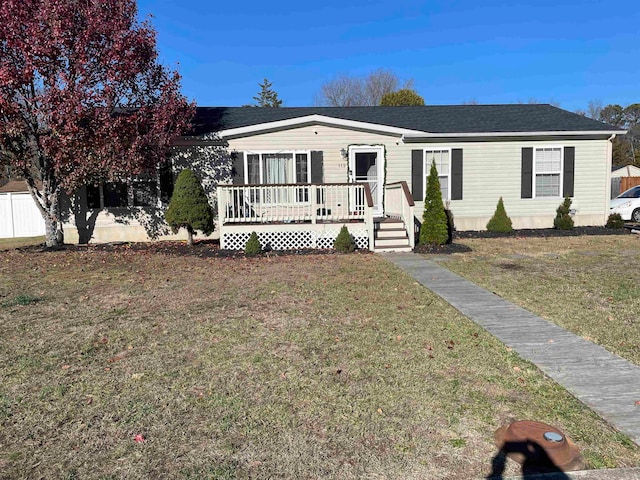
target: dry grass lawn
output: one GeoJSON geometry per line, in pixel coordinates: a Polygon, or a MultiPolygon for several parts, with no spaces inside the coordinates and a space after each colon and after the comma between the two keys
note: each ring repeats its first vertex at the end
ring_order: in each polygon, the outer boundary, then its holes
{"type": "Polygon", "coordinates": [[[640,235],[625,235],[621,236],[591,236],[552,238],[503,239],[467,239],[459,241],[474,250],[465,254],[457,254],[442,264],[447,268],[557,324],[635,363],[640,365],[640,235]]]}
{"type": "MultiPolygon", "coordinates": [[[[480,478],[489,473],[495,450],[492,440],[494,429],[515,419],[536,419],[556,425],[576,441],[591,468],[640,465],[640,450],[533,367],[381,258],[373,255],[333,255],[222,259],[146,253],[121,246],[113,251],[67,251],[44,253],[11,250],[0,253],[0,477],[7,478],[444,478],[480,478]]],[[[505,474],[518,472],[512,463],[505,474]]]]}
{"type": "Polygon", "coordinates": [[[0,238],[0,251],[8,249],[42,244],[46,241],[44,236],[40,236],[38,237],[33,237],[11,238],[0,238]]]}

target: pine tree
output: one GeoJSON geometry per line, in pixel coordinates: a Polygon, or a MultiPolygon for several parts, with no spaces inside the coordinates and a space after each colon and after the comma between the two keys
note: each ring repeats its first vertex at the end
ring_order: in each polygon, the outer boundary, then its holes
{"type": "Polygon", "coordinates": [[[355,249],[355,244],[352,237],[345,224],[341,229],[334,242],[334,249],[339,252],[344,253],[352,253],[355,249]]]}
{"type": "Polygon", "coordinates": [[[202,231],[205,235],[209,235],[214,229],[213,218],[213,210],[209,204],[207,197],[199,180],[192,170],[188,169],[184,169],[178,176],[168,208],[165,214],[165,219],[175,234],[181,228],[186,228],[188,235],[188,244],[193,246],[193,235],[196,230],[202,231]]]}
{"type": "Polygon", "coordinates": [[[511,232],[513,229],[511,220],[508,216],[505,209],[502,197],[500,197],[495,212],[493,216],[489,221],[486,226],[487,230],[493,232],[499,232],[504,233],[511,232]]]}
{"type": "Polygon", "coordinates": [[[444,207],[437,169],[433,160],[427,182],[427,189],[424,201],[423,223],[420,229],[419,243],[422,245],[428,244],[437,245],[442,245],[448,242],[448,219],[444,207]]]}
{"type": "Polygon", "coordinates": [[[554,220],[554,228],[562,230],[570,230],[574,228],[574,223],[572,218],[570,214],[570,209],[572,202],[569,197],[565,197],[563,203],[558,207],[556,216],[554,220]]]}
{"type": "Polygon", "coordinates": [[[255,106],[260,107],[276,108],[281,107],[283,101],[278,98],[278,93],[271,89],[272,83],[265,78],[263,83],[259,84],[261,90],[258,95],[252,98],[257,102],[255,106]]]}
{"type": "Polygon", "coordinates": [[[255,231],[251,233],[249,238],[245,246],[245,256],[255,256],[260,254],[263,252],[263,248],[258,236],[255,231]]]}

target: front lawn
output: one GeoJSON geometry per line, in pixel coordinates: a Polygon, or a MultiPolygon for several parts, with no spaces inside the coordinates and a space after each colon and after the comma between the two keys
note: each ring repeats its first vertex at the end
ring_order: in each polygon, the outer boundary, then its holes
{"type": "Polygon", "coordinates": [[[39,236],[37,237],[31,237],[9,238],[0,238],[0,251],[8,249],[13,249],[28,246],[32,246],[37,245],[44,244],[45,240],[45,236],[39,236]]]}
{"type": "MultiPolygon", "coordinates": [[[[591,468],[640,465],[640,450],[541,373],[378,255],[331,255],[254,258],[203,258],[157,253],[122,246],[107,250],[40,252],[26,250],[2,252],[0,262],[0,471],[5,478],[464,478],[486,476],[496,451],[492,441],[495,429],[516,419],[535,419],[556,425],[574,439],[591,468]]],[[[510,464],[505,474],[517,473],[516,465],[510,464]]]]}
{"type": "Polygon", "coordinates": [[[636,364],[640,363],[640,235],[621,235],[617,236],[581,236],[577,237],[466,239],[458,241],[472,250],[468,253],[451,256],[442,265],[493,292],[587,339],[599,344],[636,364]]]}

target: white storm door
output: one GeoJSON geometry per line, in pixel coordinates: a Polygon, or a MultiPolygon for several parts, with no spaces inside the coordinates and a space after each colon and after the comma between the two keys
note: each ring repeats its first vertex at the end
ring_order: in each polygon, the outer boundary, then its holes
{"type": "Polygon", "coordinates": [[[382,216],[384,211],[382,203],[384,178],[384,147],[380,146],[358,146],[349,148],[350,168],[351,180],[357,183],[365,183],[369,185],[374,205],[372,213],[376,216],[382,216]]]}

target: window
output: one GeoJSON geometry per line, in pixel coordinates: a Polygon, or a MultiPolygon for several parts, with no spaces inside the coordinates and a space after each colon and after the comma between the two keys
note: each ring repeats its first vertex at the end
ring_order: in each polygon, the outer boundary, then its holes
{"type": "MultiPolygon", "coordinates": [[[[245,157],[245,183],[252,185],[295,184],[308,184],[311,176],[310,167],[310,153],[306,151],[302,152],[296,151],[282,151],[280,152],[248,152],[245,157]]],[[[282,189],[267,190],[263,202],[268,203],[286,203],[289,199],[289,191],[282,189]]],[[[309,202],[308,188],[295,188],[295,202],[309,202]]],[[[250,201],[259,202],[259,191],[250,192],[250,201]]]]}
{"type": "Polygon", "coordinates": [[[173,191],[174,180],[174,174],[170,165],[162,165],[155,174],[142,174],[126,181],[109,183],[105,182],[86,186],[87,200],[87,205],[90,209],[113,208],[142,207],[156,207],[160,201],[165,204],[169,202],[173,191]]]}
{"type": "Polygon", "coordinates": [[[435,162],[438,173],[443,200],[449,200],[450,198],[449,190],[450,178],[450,149],[441,149],[437,150],[424,150],[425,166],[424,165],[425,178],[425,195],[426,191],[427,181],[431,168],[432,163],[435,162]]]}
{"type": "Polygon", "coordinates": [[[562,147],[542,147],[534,149],[534,190],[536,198],[543,197],[561,197],[562,176],[563,152],[562,147]]]}

